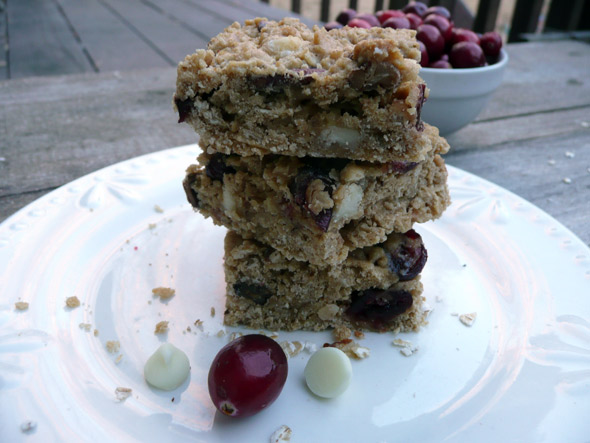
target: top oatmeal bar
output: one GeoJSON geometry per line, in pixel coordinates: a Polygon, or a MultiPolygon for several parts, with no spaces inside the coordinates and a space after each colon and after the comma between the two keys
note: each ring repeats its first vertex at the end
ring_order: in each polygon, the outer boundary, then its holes
{"type": "Polygon", "coordinates": [[[257,18],[242,25],[235,23],[211,40],[207,48],[186,57],[178,66],[177,88],[174,99],[180,122],[186,121],[200,134],[210,152],[236,153],[242,155],[265,155],[271,153],[296,156],[337,157],[380,162],[396,160],[421,161],[430,147],[420,119],[420,109],[429,92],[419,74],[420,50],[413,31],[384,28],[361,29],[347,27],[330,31],[317,27],[311,29],[296,19],[286,18],[278,22],[257,18]],[[239,145],[245,152],[233,152],[234,145],[239,145]]]}

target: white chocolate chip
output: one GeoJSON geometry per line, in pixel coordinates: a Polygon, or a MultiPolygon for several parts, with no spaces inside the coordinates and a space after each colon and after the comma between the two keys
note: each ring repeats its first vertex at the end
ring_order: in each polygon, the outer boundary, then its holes
{"type": "Polygon", "coordinates": [[[332,126],[322,131],[320,137],[325,143],[330,144],[342,145],[346,146],[350,149],[354,149],[359,144],[360,140],[360,133],[355,129],[332,126]]]}
{"type": "Polygon", "coordinates": [[[328,320],[332,319],[336,316],[339,311],[339,307],[337,305],[333,304],[329,304],[324,306],[318,310],[318,315],[321,320],[328,320]]]}
{"type": "Polygon", "coordinates": [[[335,208],[333,214],[333,221],[336,222],[343,219],[347,220],[359,218],[362,215],[361,204],[363,197],[363,189],[358,185],[353,183],[345,185],[339,187],[332,197],[335,203],[335,208]]]}
{"type": "Polygon", "coordinates": [[[320,349],[311,356],[306,365],[304,372],[305,379],[310,390],[315,394],[321,397],[328,398],[333,398],[343,393],[348,387],[352,378],[352,366],[348,357],[339,349],[332,347],[326,347],[320,349]]]}
{"type": "Polygon", "coordinates": [[[168,391],[176,388],[182,384],[188,376],[190,371],[190,365],[187,355],[182,351],[169,343],[163,343],[147,361],[144,367],[144,377],[149,384],[157,388],[168,391]]]}

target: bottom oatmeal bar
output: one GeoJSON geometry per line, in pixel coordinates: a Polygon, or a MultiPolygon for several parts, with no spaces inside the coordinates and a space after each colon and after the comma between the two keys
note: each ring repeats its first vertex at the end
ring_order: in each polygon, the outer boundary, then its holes
{"type": "Polygon", "coordinates": [[[305,262],[287,259],[277,251],[254,240],[246,240],[230,230],[225,238],[225,271],[227,297],[224,321],[227,326],[243,325],[254,329],[287,330],[321,330],[342,326],[358,329],[381,331],[407,331],[416,330],[425,323],[426,315],[422,308],[424,300],[419,275],[426,261],[427,255],[420,236],[413,229],[404,234],[392,233],[385,242],[378,245],[354,250],[341,265],[320,268],[305,262]]]}

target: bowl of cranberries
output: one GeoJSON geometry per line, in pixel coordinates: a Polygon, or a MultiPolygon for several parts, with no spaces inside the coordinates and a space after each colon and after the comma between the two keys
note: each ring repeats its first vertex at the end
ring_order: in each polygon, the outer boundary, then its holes
{"type": "Polygon", "coordinates": [[[420,1],[412,1],[400,10],[385,10],[370,14],[358,13],[352,9],[347,9],[339,13],[335,21],[324,24],[328,30],[345,26],[367,28],[376,26],[415,30],[421,53],[420,74],[431,92],[422,109],[422,120],[439,128],[441,135],[447,135],[453,133],[475,120],[502,81],[505,67],[508,61],[508,55],[504,49],[500,34],[494,31],[482,34],[478,34],[468,29],[455,26],[449,10],[442,6],[428,6],[420,1]]]}

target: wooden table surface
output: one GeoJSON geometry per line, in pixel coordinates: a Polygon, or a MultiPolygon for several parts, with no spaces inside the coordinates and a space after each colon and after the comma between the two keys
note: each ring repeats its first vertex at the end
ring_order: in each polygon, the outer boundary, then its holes
{"type": "MultiPolygon", "coordinates": [[[[39,49],[36,59],[25,62],[26,45],[38,46],[24,28],[20,30],[22,42],[11,38],[10,53],[0,88],[0,221],[46,193],[96,169],[136,156],[197,141],[197,137],[187,125],[179,125],[171,103],[176,73],[174,66],[184,55],[205,44],[206,40],[233,21],[257,15],[275,18],[284,13],[260,3],[227,0],[222,9],[214,7],[220,2],[200,0],[133,1],[95,0],[62,0],[55,2],[35,1],[44,16],[54,15],[66,24],[67,31],[37,23],[48,40],[47,48],[63,55],[67,61],[52,59],[39,49]],[[100,5],[101,14],[87,12],[91,5],[100,5]],[[143,15],[124,9],[142,6],[143,15]],[[85,14],[95,18],[95,25],[82,18],[85,14]],[[76,36],[73,43],[66,38],[67,33],[76,36]],[[48,5],[58,5],[57,10],[47,11],[48,5]],[[177,34],[168,35],[172,26],[177,34]]],[[[573,231],[585,244],[590,244],[590,45],[570,40],[514,44],[507,47],[510,58],[504,81],[476,122],[448,137],[452,150],[446,157],[447,162],[491,181],[523,197],[544,210],[573,231]]],[[[8,1],[6,12],[10,31],[12,17],[25,2],[8,1]]]]}

